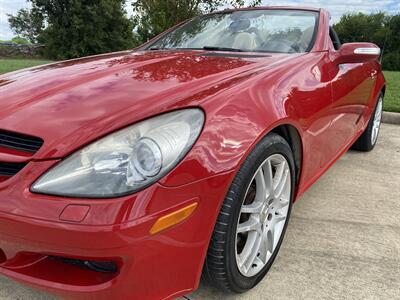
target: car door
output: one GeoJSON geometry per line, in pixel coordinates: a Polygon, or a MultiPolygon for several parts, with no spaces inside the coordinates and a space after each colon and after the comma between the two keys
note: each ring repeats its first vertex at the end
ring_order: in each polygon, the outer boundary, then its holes
{"type": "MultiPolygon", "coordinates": [[[[362,130],[365,121],[363,117],[369,103],[373,87],[375,83],[377,72],[374,68],[374,63],[358,63],[342,64],[338,65],[331,61],[330,65],[332,94],[332,103],[331,116],[332,120],[330,130],[331,139],[329,145],[330,150],[334,158],[347,146],[353,141],[356,134],[362,130]]],[[[336,33],[331,27],[330,29],[330,56],[334,58],[341,45],[336,33]]]]}

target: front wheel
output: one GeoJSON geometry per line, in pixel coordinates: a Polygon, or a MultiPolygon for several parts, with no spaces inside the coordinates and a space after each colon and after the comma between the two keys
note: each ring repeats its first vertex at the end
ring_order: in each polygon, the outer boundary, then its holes
{"type": "Polygon", "coordinates": [[[381,93],[378,98],[376,106],[367,127],[364,132],[353,145],[352,149],[361,151],[365,151],[367,152],[373,150],[377,142],[378,137],[380,129],[383,110],[383,94],[381,93]]]}
{"type": "Polygon", "coordinates": [[[223,290],[241,293],[253,288],[266,274],[270,268],[278,252],[283,239],[290,215],[294,193],[294,161],[290,147],[284,138],[271,132],[258,144],[242,165],[230,187],[218,217],[210,244],[206,260],[205,271],[212,284],[223,290]]]}

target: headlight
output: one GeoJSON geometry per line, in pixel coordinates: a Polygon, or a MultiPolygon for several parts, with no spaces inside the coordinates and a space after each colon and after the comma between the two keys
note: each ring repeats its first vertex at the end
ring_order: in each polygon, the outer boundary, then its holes
{"type": "Polygon", "coordinates": [[[199,109],[186,109],[165,114],[144,121],[111,134],[73,154],[57,165],[38,179],[30,189],[34,192],[62,196],[92,198],[106,198],[122,196],[133,193],[142,189],[157,181],[178,164],[194,144],[200,133],[204,123],[204,113],[199,109]]]}

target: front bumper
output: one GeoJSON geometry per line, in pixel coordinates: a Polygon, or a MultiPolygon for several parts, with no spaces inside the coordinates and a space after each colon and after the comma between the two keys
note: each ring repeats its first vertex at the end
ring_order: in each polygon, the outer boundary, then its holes
{"type": "Polygon", "coordinates": [[[118,199],[103,200],[71,199],[32,194],[29,190],[29,185],[34,178],[53,165],[54,162],[32,162],[14,178],[0,184],[0,273],[22,282],[58,295],[64,298],[83,299],[91,298],[102,299],[161,299],[177,297],[193,291],[198,286],[209,241],[220,206],[233,176],[232,171],[179,187],[171,188],[156,184],[134,195],[118,199]],[[154,235],[149,234],[150,229],[158,218],[194,202],[198,202],[198,206],[192,215],[180,224],[154,235]],[[51,257],[97,261],[112,261],[118,265],[118,273],[101,273],[57,260],[51,257]],[[61,216],[68,205],[88,207],[88,213],[74,221],[63,221],[61,216]]]}

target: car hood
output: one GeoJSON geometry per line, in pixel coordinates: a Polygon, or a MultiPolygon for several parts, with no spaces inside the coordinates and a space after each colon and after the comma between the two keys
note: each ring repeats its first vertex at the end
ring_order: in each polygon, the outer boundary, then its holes
{"type": "Polygon", "coordinates": [[[166,52],[168,51],[140,52],[130,51],[97,56],[46,65],[7,74],[0,76],[0,129],[14,131],[39,137],[44,140],[44,145],[34,158],[38,159],[59,158],[97,138],[142,119],[168,110],[191,106],[199,106],[200,102],[257,72],[261,69],[287,59],[288,55],[238,55],[198,51],[166,52]]]}

